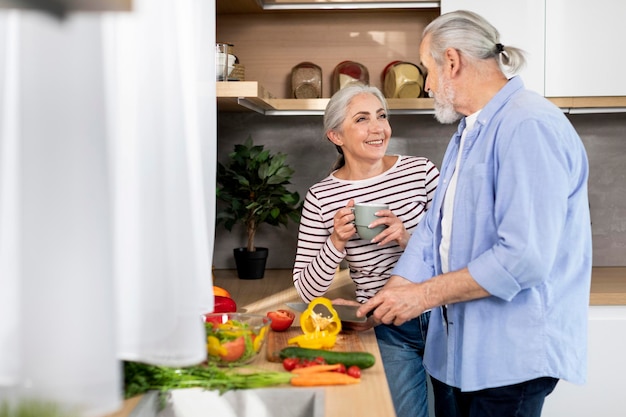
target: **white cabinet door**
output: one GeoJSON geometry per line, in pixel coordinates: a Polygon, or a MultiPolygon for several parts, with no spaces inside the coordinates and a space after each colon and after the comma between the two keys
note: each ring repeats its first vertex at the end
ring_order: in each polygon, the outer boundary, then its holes
{"type": "Polygon", "coordinates": [[[500,0],[476,0],[469,2],[465,0],[440,0],[441,14],[451,11],[462,9],[470,10],[483,16],[499,31],[502,44],[518,47],[526,51],[527,65],[520,73],[526,87],[544,96],[544,69],[545,65],[544,58],[545,20],[545,0],[504,1],[500,0]]]}
{"type": "Polygon", "coordinates": [[[585,0],[546,0],[546,97],[573,96],[626,96],[626,78],[623,71],[626,61],[622,45],[626,35],[626,0],[596,0],[592,2],[585,0]]]}
{"type": "Polygon", "coordinates": [[[558,383],[554,392],[547,397],[542,414],[543,417],[587,417],[591,416],[614,417],[621,417],[625,416],[623,397],[624,376],[626,375],[626,360],[624,354],[626,350],[626,306],[591,306],[589,313],[588,354],[588,380],[586,384],[581,386],[562,381],[558,383]]]}

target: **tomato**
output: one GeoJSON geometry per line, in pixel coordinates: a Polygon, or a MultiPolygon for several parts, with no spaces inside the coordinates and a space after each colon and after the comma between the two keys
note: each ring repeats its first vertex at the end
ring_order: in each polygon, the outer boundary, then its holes
{"type": "Polygon", "coordinates": [[[232,298],[216,295],[214,297],[214,312],[219,313],[236,312],[237,308],[235,301],[232,298]]]}
{"type": "Polygon", "coordinates": [[[345,374],[347,371],[345,365],[340,363],[339,365],[340,365],[338,369],[337,368],[336,372],[343,373],[345,374]]]}
{"type": "Polygon", "coordinates": [[[213,292],[214,296],[222,296],[230,298],[232,298],[231,294],[225,289],[221,287],[215,286],[213,286],[213,292]]]}
{"type": "Polygon", "coordinates": [[[283,366],[286,371],[291,371],[296,368],[299,363],[300,362],[298,358],[285,358],[283,361],[283,366]]]}
{"type": "Polygon", "coordinates": [[[319,356],[312,360],[311,365],[325,365],[327,364],[325,359],[323,357],[319,356]]]}
{"type": "Polygon", "coordinates": [[[205,319],[204,319],[206,323],[212,323],[215,325],[222,324],[223,320],[227,320],[227,318],[225,319],[223,319],[221,315],[213,315],[210,313],[204,315],[205,319]]]}
{"type": "Polygon", "coordinates": [[[281,309],[276,311],[268,312],[267,315],[271,320],[271,329],[278,332],[285,331],[290,327],[294,320],[295,314],[290,311],[281,309]]]}
{"type": "Polygon", "coordinates": [[[355,378],[360,378],[361,376],[361,370],[358,366],[354,365],[353,365],[349,367],[348,368],[346,373],[348,375],[355,378]]]}
{"type": "Polygon", "coordinates": [[[235,361],[241,358],[245,351],[245,341],[243,335],[234,340],[224,343],[220,346],[226,350],[226,353],[221,352],[220,355],[221,359],[228,362],[235,361]]]}

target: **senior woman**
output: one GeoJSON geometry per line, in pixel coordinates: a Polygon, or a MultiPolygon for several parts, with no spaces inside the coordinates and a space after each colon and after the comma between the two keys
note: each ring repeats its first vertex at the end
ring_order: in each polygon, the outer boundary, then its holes
{"type": "MultiPolygon", "coordinates": [[[[294,285],[301,298],[307,302],[326,293],[332,282],[337,268],[344,259],[349,266],[351,277],[356,287],[356,300],[335,299],[332,303],[357,305],[373,297],[389,278],[390,273],[406,246],[412,232],[430,205],[438,182],[439,172],[435,165],[425,157],[397,155],[388,155],[387,150],[392,132],[388,117],[387,103],[379,89],[370,86],[351,85],[336,92],[327,105],[324,116],[325,137],[337,147],[339,157],[330,175],[312,186],[306,194],[299,231],[297,252],[293,272],[294,285]],[[356,232],[352,208],[354,203],[374,202],[387,204],[390,209],[377,211],[378,218],[369,226],[387,225],[385,229],[370,241],[361,239],[356,232]]],[[[425,313],[401,326],[381,324],[374,328],[396,412],[398,417],[428,417],[426,372],[421,364],[430,312],[425,313]]],[[[360,330],[372,327],[373,321],[369,320],[360,330]]]]}

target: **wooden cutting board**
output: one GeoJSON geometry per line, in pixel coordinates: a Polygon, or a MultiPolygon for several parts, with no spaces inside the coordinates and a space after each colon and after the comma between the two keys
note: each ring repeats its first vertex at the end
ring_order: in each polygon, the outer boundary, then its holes
{"type": "MultiPolygon", "coordinates": [[[[282,349],[288,346],[298,346],[296,345],[289,345],[288,340],[293,337],[303,334],[300,327],[290,327],[287,331],[281,332],[269,331],[266,342],[266,356],[268,361],[273,362],[281,362],[279,354],[282,349]]],[[[335,346],[330,350],[335,351],[365,351],[364,346],[356,331],[349,331],[347,330],[342,332],[338,335],[335,346]]]]}

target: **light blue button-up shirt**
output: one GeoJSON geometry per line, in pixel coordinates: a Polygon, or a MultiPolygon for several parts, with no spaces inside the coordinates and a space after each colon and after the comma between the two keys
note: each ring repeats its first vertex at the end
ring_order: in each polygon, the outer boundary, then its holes
{"type": "Polygon", "coordinates": [[[591,229],[587,190],[588,163],[584,146],[571,124],[560,110],[542,97],[525,89],[520,77],[513,77],[482,110],[473,129],[467,133],[463,149],[459,150],[459,141],[466,122],[463,118],[444,155],[439,186],[431,208],[417,228],[392,274],[420,283],[441,273],[440,255],[442,202],[460,150],[461,156],[454,206],[449,262],[451,272],[468,266],[471,276],[492,296],[487,298],[448,305],[445,324],[441,308],[433,309],[427,340],[424,364],[429,374],[441,381],[466,391],[509,385],[544,376],[559,378],[575,383],[584,383],[586,378],[587,317],[592,261],[591,229]]]}

